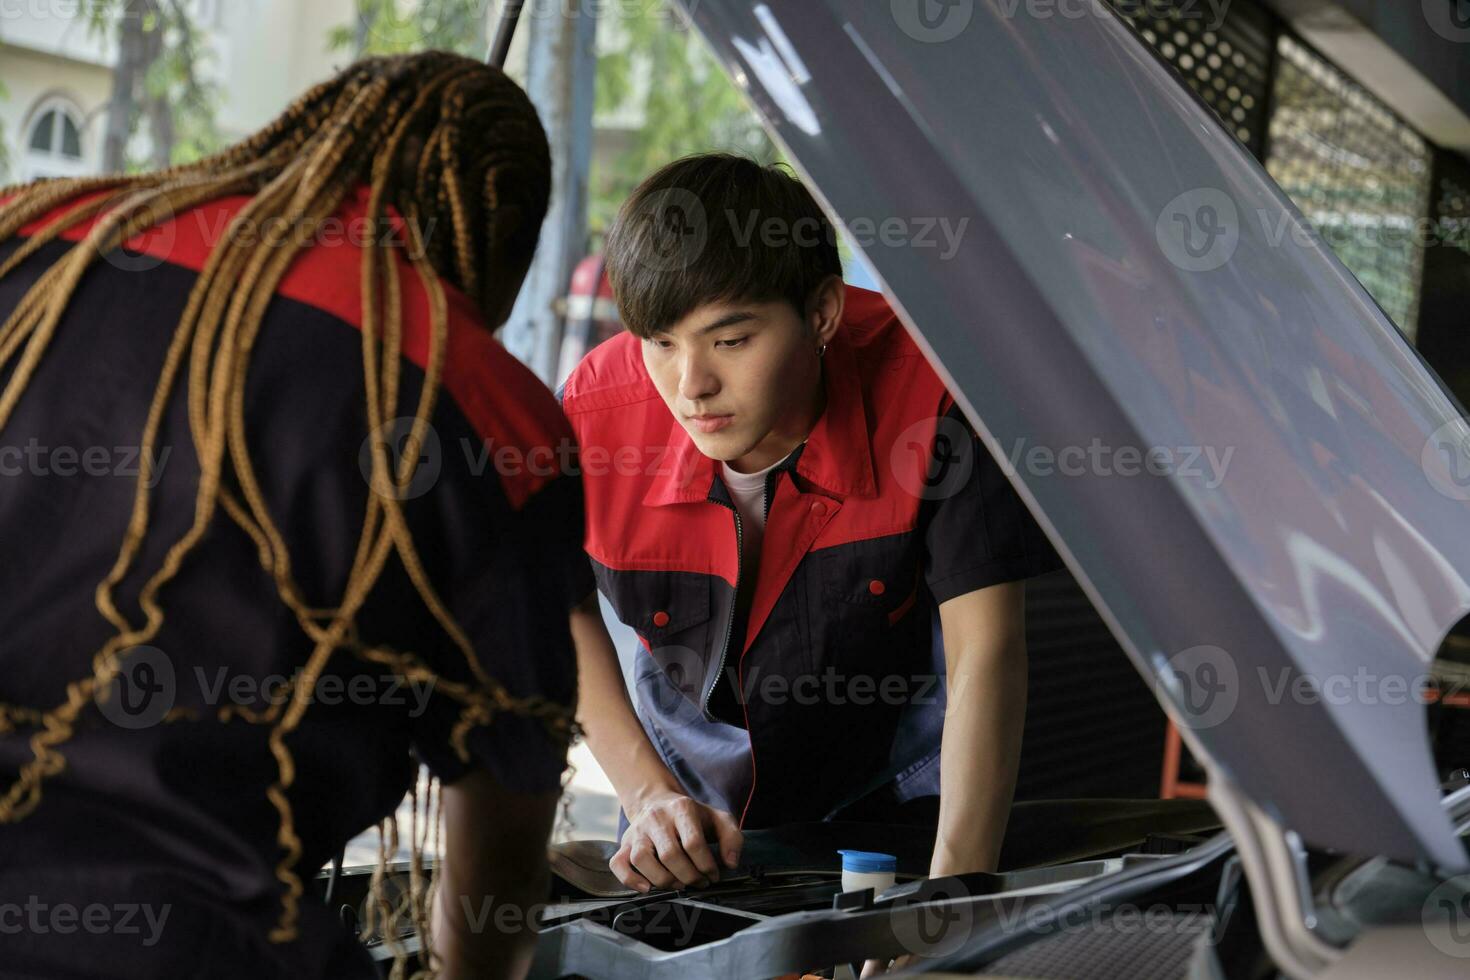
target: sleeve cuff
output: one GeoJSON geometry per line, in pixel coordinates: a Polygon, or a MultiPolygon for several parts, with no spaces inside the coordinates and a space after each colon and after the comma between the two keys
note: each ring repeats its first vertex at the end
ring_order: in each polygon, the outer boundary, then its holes
{"type": "Polygon", "coordinates": [[[1064,567],[1060,558],[1054,553],[1034,554],[990,561],[955,572],[936,580],[929,581],[928,585],[937,603],[993,585],[1030,578],[1051,572],[1064,567]]]}
{"type": "Polygon", "coordinates": [[[514,792],[536,794],[559,792],[567,765],[568,746],[561,744],[536,720],[502,713],[489,725],[477,726],[467,734],[466,743],[470,756],[469,762],[460,759],[447,740],[437,743],[415,744],[416,754],[433,775],[449,786],[477,769],[486,769],[502,787],[514,792]]]}

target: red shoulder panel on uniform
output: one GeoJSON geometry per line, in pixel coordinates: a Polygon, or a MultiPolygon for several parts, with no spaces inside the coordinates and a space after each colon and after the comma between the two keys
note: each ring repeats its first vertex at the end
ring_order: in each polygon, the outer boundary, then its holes
{"type": "MultiPolygon", "coordinates": [[[[559,448],[573,439],[571,429],[547,386],[495,339],[472,300],[441,278],[448,311],[448,338],[443,371],[444,388],[481,439],[490,440],[490,452],[501,446],[517,446],[529,461],[518,473],[500,475],[510,504],[516,508],[555,476],[559,448]]],[[[311,305],[361,330],[361,248],[373,238],[366,212],[368,189],[364,186],[348,197],[336,215],[342,227],[323,228],[311,246],[300,253],[277,288],[277,294],[311,305]]],[[[231,221],[252,198],[240,194],[206,203],[129,240],[127,248],[197,271],[203,268],[213,247],[223,239],[231,221]]],[[[406,257],[395,251],[404,306],[403,356],[422,369],[428,363],[430,328],[428,293],[406,257]]],[[[104,192],[78,197],[20,230],[23,236],[31,235],[76,206],[104,192]]],[[[95,218],[65,232],[64,239],[80,242],[100,218],[95,218]]],[[[389,212],[396,240],[406,247],[397,213],[389,212]]],[[[246,229],[239,233],[259,236],[261,229],[246,229]]]]}

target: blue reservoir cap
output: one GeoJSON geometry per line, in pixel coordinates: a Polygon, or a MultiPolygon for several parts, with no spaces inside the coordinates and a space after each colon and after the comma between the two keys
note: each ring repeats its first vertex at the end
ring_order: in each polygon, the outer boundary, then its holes
{"type": "Polygon", "coordinates": [[[844,849],[837,852],[842,856],[842,870],[850,872],[897,872],[897,860],[895,856],[883,853],[844,849]]]}

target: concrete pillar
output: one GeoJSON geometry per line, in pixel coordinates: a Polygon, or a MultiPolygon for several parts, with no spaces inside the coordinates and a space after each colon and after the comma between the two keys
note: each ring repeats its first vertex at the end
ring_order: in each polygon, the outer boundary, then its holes
{"type": "Polygon", "coordinates": [[[566,291],[573,267],[585,251],[588,178],[592,150],[596,15],[596,0],[528,0],[518,29],[527,33],[526,88],[541,117],[550,144],[553,172],[552,198],[533,265],[501,337],[508,350],[533,369],[549,386],[553,381],[560,350],[562,318],[552,311],[552,303],[566,291]]]}

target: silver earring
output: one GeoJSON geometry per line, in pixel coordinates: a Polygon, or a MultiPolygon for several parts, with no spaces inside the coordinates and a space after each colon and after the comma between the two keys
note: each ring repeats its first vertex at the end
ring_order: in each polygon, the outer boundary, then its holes
{"type": "Polygon", "coordinates": [[[827,349],[827,345],[825,344],[821,346],[818,352],[819,358],[823,357],[827,349]]]}

